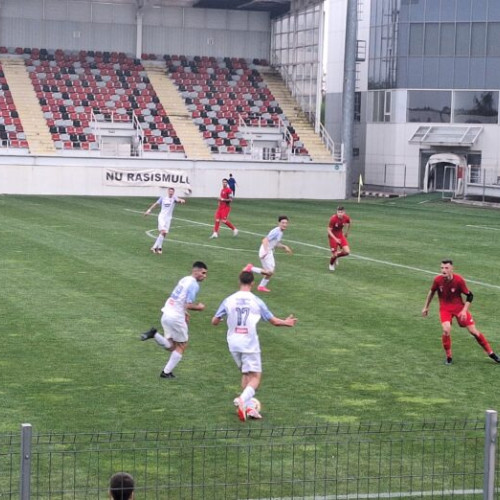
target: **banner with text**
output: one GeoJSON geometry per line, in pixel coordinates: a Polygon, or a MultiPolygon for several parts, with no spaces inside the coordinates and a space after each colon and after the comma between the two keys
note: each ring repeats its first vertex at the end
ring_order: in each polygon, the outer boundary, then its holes
{"type": "Polygon", "coordinates": [[[182,191],[191,191],[191,187],[188,176],[186,172],[180,171],[157,169],[153,169],[131,170],[106,168],[104,171],[104,184],[110,186],[120,186],[149,187],[153,186],[178,188],[182,191]]]}

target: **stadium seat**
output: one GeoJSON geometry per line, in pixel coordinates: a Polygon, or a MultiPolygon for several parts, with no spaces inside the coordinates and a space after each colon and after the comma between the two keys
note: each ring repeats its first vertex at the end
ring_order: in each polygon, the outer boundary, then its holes
{"type": "MultiPolygon", "coordinates": [[[[115,52],[55,50],[52,55],[47,51],[40,49],[31,49],[31,57],[25,61],[32,82],[46,119],[48,127],[57,126],[64,149],[97,149],[96,138],[89,128],[93,113],[97,118],[105,121],[130,122],[133,113],[138,117],[151,117],[168,118],[155,93],[139,60],[122,53],[115,52]],[[69,137],[76,133],[77,140],[69,137]]],[[[145,128],[150,128],[150,124],[144,120],[139,120],[145,128]]],[[[168,145],[164,137],[160,134],[158,140],[168,145]]],[[[169,136],[177,136],[173,129],[169,136]]]]}

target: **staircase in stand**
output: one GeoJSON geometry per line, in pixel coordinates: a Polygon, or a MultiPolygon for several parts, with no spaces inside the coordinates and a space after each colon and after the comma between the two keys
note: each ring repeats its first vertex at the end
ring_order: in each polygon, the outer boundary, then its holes
{"type": "Polygon", "coordinates": [[[185,105],[184,101],[173,83],[166,73],[166,69],[164,64],[159,65],[158,62],[144,60],[142,63],[144,68],[147,72],[149,79],[172,124],[184,148],[185,153],[188,159],[207,160],[213,159],[211,154],[191,116],[185,105]]]}
{"type": "Polygon", "coordinates": [[[333,154],[328,149],[322,141],[320,137],[316,132],[297,102],[287,87],[281,76],[278,72],[271,68],[260,68],[259,71],[266,84],[281,108],[284,114],[308,151],[312,161],[322,163],[330,163],[334,162],[333,154]]]}
{"type": "Polygon", "coordinates": [[[13,100],[20,118],[29,148],[30,153],[34,155],[56,155],[57,153],[55,148],[46,122],[23,59],[22,58],[2,57],[0,61],[12,95],[13,100]]]}

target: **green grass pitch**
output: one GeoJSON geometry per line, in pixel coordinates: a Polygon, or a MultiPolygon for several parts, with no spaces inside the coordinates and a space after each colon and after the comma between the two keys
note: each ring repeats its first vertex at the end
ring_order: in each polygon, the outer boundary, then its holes
{"type": "Polygon", "coordinates": [[[264,420],[240,425],[267,426],[335,422],[391,421],[478,417],[488,408],[498,409],[500,366],[494,364],[464,329],[453,326],[454,365],[445,367],[436,297],[428,319],[420,317],[425,297],[442,258],[452,257],[456,271],[465,277],[475,296],[471,309],[478,326],[496,350],[500,352],[500,214],[497,210],[466,207],[444,202],[438,196],[344,203],[354,223],[349,239],[353,255],[342,260],[334,273],[328,271],[327,222],[337,203],[319,201],[235,200],[231,218],[241,231],[235,239],[225,227],[217,240],[209,240],[216,201],[192,198],[175,210],[173,223],[161,257],[148,252],[156,229],[156,216],[142,217],[153,198],[117,198],[4,196],[0,197],[1,339],[0,432],[17,431],[21,422],[31,422],[36,430],[118,430],[240,426],[231,403],[238,391],[240,377],[226,348],[224,324],[214,328],[209,323],[221,300],[237,289],[237,274],[248,261],[258,264],[257,250],[262,237],[276,224],[278,214],[288,214],[291,222],[283,240],[294,250],[293,256],[277,251],[277,273],[269,285],[273,292],[263,298],[275,315],[282,317],[292,313],[300,319],[295,329],[276,328],[261,321],[259,330],[263,354],[263,380],[257,396],[262,403],[264,420]],[[152,341],[139,342],[139,334],[154,325],[159,327],[160,309],[178,279],[189,273],[192,261],[204,260],[210,270],[197,298],[206,304],[205,312],[192,312],[189,347],[172,380],[158,379],[168,355],[152,341]]]}

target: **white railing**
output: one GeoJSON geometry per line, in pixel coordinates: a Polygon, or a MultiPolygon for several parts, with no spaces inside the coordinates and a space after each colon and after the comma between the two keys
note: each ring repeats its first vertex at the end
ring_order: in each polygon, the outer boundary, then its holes
{"type": "Polygon", "coordinates": [[[132,140],[132,155],[134,156],[143,157],[144,131],[135,113],[132,113],[132,119],[133,125],[135,132],[135,134],[132,140]]]}
{"type": "Polygon", "coordinates": [[[339,163],[343,162],[343,144],[335,143],[324,126],[320,121],[319,124],[319,135],[323,143],[332,155],[334,162],[339,163]]]}
{"type": "MultiPolygon", "coordinates": [[[[302,96],[297,84],[288,73],[284,67],[284,71],[279,71],[280,74],[290,92],[299,106],[299,112],[303,113],[310,124],[314,127],[316,126],[316,114],[312,111],[306,111],[309,105],[309,96],[302,96]]],[[[321,140],[332,156],[334,162],[339,163],[343,162],[343,144],[335,143],[322,123],[318,120],[319,126],[318,134],[321,140]]]]}
{"type": "Polygon", "coordinates": [[[248,125],[244,118],[238,113],[238,127],[248,141],[249,143],[249,152],[254,159],[279,160],[288,160],[292,158],[293,154],[293,137],[284,121],[278,116],[278,126],[262,126],[260,119],[256,125],[251,127],[262,129],[263,133],[267,129],[277,130],[281,137],[282,138],[279,145],[275,148],[256,148],[254,143],[253,134],[249,129],[248,125]]]}
{"type": "Polygon", "coordinates": [[[102,136],[99,123],[94,113],[94,110],[92,109],[90,114],[91,121],[90,119],[90,124],[92,128],[93,132],[93,134],[96,138],[96,143],[97,141],[99,151],[103,150],[102,149],[102,136]]]}

